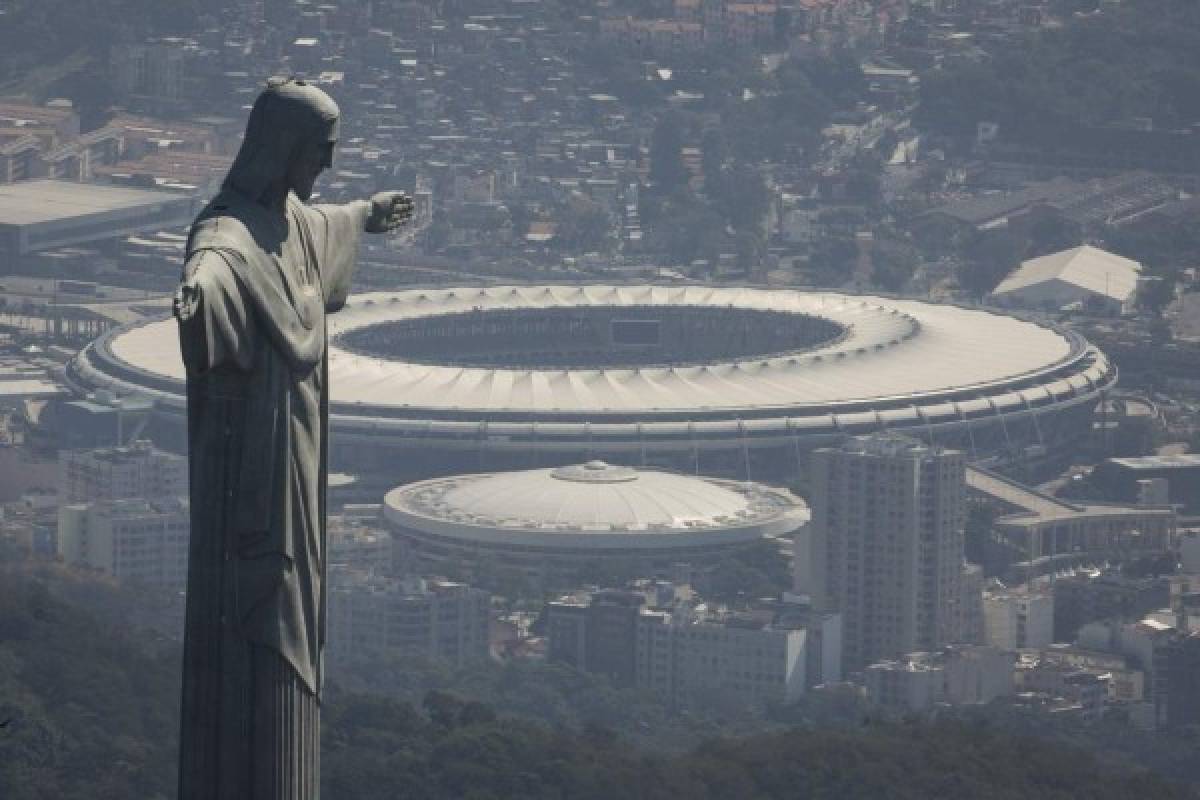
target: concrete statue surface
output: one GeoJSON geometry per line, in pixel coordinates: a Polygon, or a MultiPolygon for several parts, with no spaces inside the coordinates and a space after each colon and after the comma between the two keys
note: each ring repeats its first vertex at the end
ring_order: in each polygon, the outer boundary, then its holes
{"type": "Polygon", "coordinates": [[[183,277],[174,305],[187,375],[191,534],[185,637],[179,789],[179,800],[310,800],[319,796],[319,724],[326,617],[325,579],[328,394],[325,314],[341,309],[348,294],[361,232],[388,232],[410,219],[413,202],[402,192],[386,192],[344,205],[308,205],[317,176],[331,165],[338,134],[339,108],[326,93],[297,79],[272,79],[252,107],[243,143],[219,194],[198,215],[190,234],[183,277]]]}

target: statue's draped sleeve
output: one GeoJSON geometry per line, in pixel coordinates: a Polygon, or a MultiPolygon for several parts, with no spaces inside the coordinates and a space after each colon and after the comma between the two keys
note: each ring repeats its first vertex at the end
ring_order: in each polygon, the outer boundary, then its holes
{"type": "Polygon", "coordinates": [[[175,311],[180,327],[180,341],[183,360],[189,372],[198,375],[227,364],[248,371],[253,365],[255,336],[253,311],[244,294],[239,290],[234,273],[226,260],[229,256],[209,250],[195,252],[187,261],[182,282],[176,294],[175,311]]]}

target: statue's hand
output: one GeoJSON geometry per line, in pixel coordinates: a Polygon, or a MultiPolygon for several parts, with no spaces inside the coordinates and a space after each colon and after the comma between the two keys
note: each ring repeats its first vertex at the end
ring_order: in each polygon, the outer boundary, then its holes
{"type": "Polygon", "coordinates": [[[402,225],[411,218],[414,210],[413,201],[406,193],[398,191],[383,191],[375,194],[370,200],[370,208],[365,226],[365,230],[370,233],[386,233],[394,230],[402,225]]]}

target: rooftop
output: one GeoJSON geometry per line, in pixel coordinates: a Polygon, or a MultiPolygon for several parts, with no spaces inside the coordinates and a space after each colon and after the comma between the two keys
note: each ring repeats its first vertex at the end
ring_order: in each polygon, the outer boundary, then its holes
{"type": "Polygon", "coordinates": [[[1157,455],[1135,457],[1115,458],[1108,459],[1111,463],[1134,470],[1146,470],[1190,468],[1200,467],[1200,454],[1185,453],[1183,454],[1157,455]]]}
{"type": "Polygon", "coordinates": [[[1096,294],[1104,295],[1120,302],[1128,300],[1136,291],[1141,269],[1140,263],[1089,245],[1085,245],[1025,261],[993,290],[994,296],[1018,291],[1054,280],[1070,283],[1096,294]]]}
{"type": "Polygon", "coordinates": [[[941,214],[967,224],[982,225],[1036,204],[1050,201],[1065,197],[1078,191],[1079,183],[1065,178],[1060,178],[1032,185],[1019,191],[984,195],[954,202],[931,210],[927,214],[941,214]]]}
{"type": "Polygon", "coordinates": [[[955,452],[944,448],[930,445],[920,440],[900,434],[884,432],[850,439],[843,444],[841,449],[846,452],[884,457],[908,456],[919,458],[927,458],[955,452]]]}
{"type": "Polygon", "coordinates": [[[53,180],[38,180],[0,185],[0,225],[30,225],[65,220],[87,215],[118,211],[127,211],[181,201],[180,194],[53,180]]]}
{"type": "Polygon", "coordinates": [[[743,534],[748,538],[793,531],[808,518],[805,503],[789,492],[759,484],[736,482],[593,462],[557,468],[457,476],[423,481],[396,488],[385,497],[386,516],[404,527],[447,536],[475,538],[470,531],[484,532],[489,539],[498,533],[515,542],[565,544],[572,539],[599,546],[652,544],[666,534],[682,543],[691,534],[743,534]]]}
{"type": "Polygon", "coordinates": [[[1000,475],[975,467],[968,467],[966,473],[966,484],[971,489],[999,500],[1008,505],[1017,508],[1018,512],[1001,518],[1000,522],[1030,526],[1063,520],[1091,518],[1170,516],[1174,513],[1169,507],[1137,506],[1097,503],[1074,503],[1053,496],[1000,475]]]}
{"type": "MultiPolygon", "coordinates": [[[[423,482],[404,491],[402,503],[431,516],[469,523],[540,529],[589,530],[636,530],[736,526],[788,510],[782,496],[750,486],[739,486],[693,476],[611,465],[599,460],[584,464],[550,469],[485,474],[423,482]]],[[[803,506],[793,498],[793,506],[803,506]]]]}
{"type": "MultiPolygon", "coordinates": [[[[619,414],[674,411],[707,413],[735,408],[794,408],[880,399],[929,397],[951,389],[982,398],[993,385],[1056,370],[1085,355],[1086,344],[1054,329],[994,312],[908,300],[818,292],[687,286],[556,285],[552,286],[502,286],[416,290],[353,296],[342,312],[330,318],[330,379],[333,403],[408,410],[418,408],[488,412],[544,412],[561,417],[582,413],[619,414]],[[614,368],[494,368],[413,362],[354,353],[339,344],[343,334],[396,321],[456,314],[606,307],[739,309],[801,314],[828,320],[847,330],[846,336],[805,352],[749,356],[687,366],[665,364],[614,368]]],[[[167,319],[117,333],[107,347],[116,361],[181,384],[185,374],[177,349],[163,344],[177,341],[174,319],[167,319]]],[[[987,400],[962,400],[968,411],[987,400]]]]}

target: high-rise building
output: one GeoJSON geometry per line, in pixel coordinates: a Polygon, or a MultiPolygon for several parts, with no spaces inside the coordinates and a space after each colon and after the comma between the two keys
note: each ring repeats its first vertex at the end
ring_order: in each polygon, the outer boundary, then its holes
{"type": "Polygon", "coordinates": [[[394,654],[415,655],[461,664],[488,658],[491,596],[488,592],[459,583],[417,578],[392,579],[346,570],[335,570],[331,576],[329,599],[329,640],[331,659],[344,659],[362,655],[394,654]]]}
{"type": "Polygon", "coordinates": [[[186,497],[188,493],[188,464],[186,459],[178,455],[157,450],[145,441],[138,441],[130,446],[87,450],[68,450],[60,452],[60,503],[67,504],[86,503],[136,498],[154,500],[171,497],[186,497]]]}
{"type": "Polygon", "coordinates": [[[905,437],[884,434],[853,439],[841,447],[813,451],[811,477],[812,523],[796,535],[796,592],[810,596],[816,608],[842,613],[844,669],[854,671],[881,660],[898,658],[905,653],[936,650],[941,644],[959,640],[962,621],[963,534],[966,466],[961,452],[932,447],[905,437]]]}
{"type": "Polygon", "coordinates": [[[632,686],[635,681],[635,652],[639,614],[645,601],[644,595],[629,591],[607,590],[594,593],[587,599],[571,598],[549,603],[546,610],[550,659],[570,664],[584,671],[605,675],[617,686],[632,686]]]}
{"type": "Polygon", "coordinates": [[[186,580],[190,521],[187,499],[175,497],[160,500],[122,499],[101,502],[63,505],[59,508],[58,553],[68,564],[98,570],[119,579],[182,589],[186,580]]]}
{"type": "Polygon", "coordinates": [[[1180,557],[1183,572],[1194,575],[1200,573],[1200,535],[1195,532],[1188,532],[1180,537],[1179,541],[1180,557]]]}
{"type": "Polygon", "coordinates": [[[982,566],[975,564],[965,564],[961,576],[961,601],[959,607],[960,618],[958,624],[958,642],[966,644],[985,644],[985,616],[983,603],[985,582],[982,566]]]}
{"type": "Polygon", "coordinates": [[[1021,649],[1039,649],[1049,646],[1054,639],[1054,598],[1049,592],[1011,591],[991,591],[985,594],[983,602],[984,624],[986,643],[994,647],[1009,651],[1021,649]]]}
{"type": "Polygon", "coordinates": [[[1200,724],[1200,634],[1179,632],[1163,640],[1154,651],[1154,700],[1157,722],[1160,727],[1175,728],[1200,724]]]}

